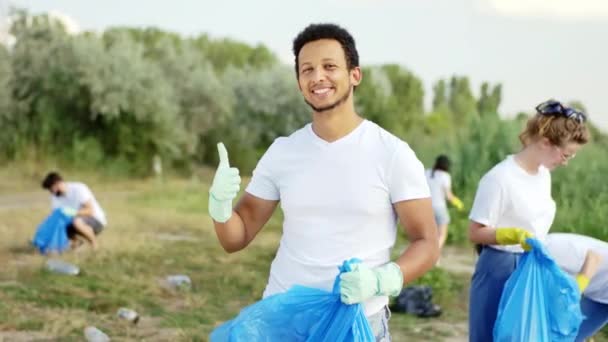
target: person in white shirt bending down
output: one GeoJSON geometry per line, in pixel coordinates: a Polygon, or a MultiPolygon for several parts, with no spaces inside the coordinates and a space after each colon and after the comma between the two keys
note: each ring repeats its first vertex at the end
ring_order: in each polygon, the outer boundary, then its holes
{"type": "Polygon", "coordinates": [[[96,237],[104,228],[107,224],[105,213],[97,201],[94,195],[86,184],[78,182],[65,182],[58,172],[49,172],[42,182],[42,188],[48,190],[51,194],[51,207],[54,209],[60,208],[65,213],[73,217],[72,223],[67,227],[67,233],[72,247],[78,246],[78,236],[84,237],[91,245],[95,251],[98,247],[98,242],[96,237]]]}
{"type": "Polygon", "coordinates": [[[581,302],[581,309],[585,318],[581,324],[576,341],[581,342],[596,334],[608,321],[608,243],[588,236],[568,233],[552,233],[547,236],[545,243],[548,251],[562,269],[575,277],[582,293],[581,302]]]}

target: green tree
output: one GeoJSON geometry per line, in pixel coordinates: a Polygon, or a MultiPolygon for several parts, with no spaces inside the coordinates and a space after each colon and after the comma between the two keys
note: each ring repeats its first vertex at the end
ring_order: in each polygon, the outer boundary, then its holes
{"type": "Polygon", "coordinates": [[[43,154],[66,158],[76,163],[94,165],[110,158],[123,161],[133,173],[148,170],[149,160],[154,153],[160,153],[175,158],[183,158],[183,152],[188,136],[184,133],[183,122],[178,115],[178,104],[170,84],[163,81],[163,76],[159,67],[144,57],[145,48],[126,34],[114,34],[111,39],[103,40],[92,34],[68,36],[61,26],[46,16],[29,17],[24,15],[17,18],[12,28],[17,39],[12,58],[15,111],[20,120],[13,120],[14,130],[24,151],[29,145],[43,154]]]}
{"type": "Polygon", "coordinates": [[[15,144],[15,134],[11,130],[12,126],[15,126],[10,122],[16,118],[11,114],[12,109],[11,106],[12,101],[11,94],[12,86],[11,82],[12,76],[11,61],[11,57],[7,50],[0,44],[0,129],[3,133],[0,136],[0,160],[11,157],[15,152],[11,149],[15,144]]]}
{"type": "Polygon", "coordinates": [[[493,87],[491,91],[488,82],[483,82],[481,86],[480,92],[480,96],[477,103],[477,110],[480,116],[493,115],[498,115],[498,108],[500,104],[501,98],[501,90],[502,88],[500,84],[493,87]]]}
{"type": "Polygon", "coordinates": [[[231,162],[240,167],[244,172],[252,170],[261,155],[277,137],[289,135],[311,120],[310,110],[304,102],[294,79],[293,68],[285,66],[278,65],[270,68],[258,69],[250,68],[246,69],[228,68],[222,77],[223,82],[232,90],[235,101],[233,115],[228,122],[218,129],[209,132],[205,137],[207,150],[206,161],[215,164],[217,161],[216,142],[224,141],[231,154],[231,162]]]}
{"type": "Polygon", "coordinates": [[[357,107],[361,114],[397,135],[402,137],[412,128],[424,120],[424,111],[423,107],[424,91],[421,80],[410,71],[397,65],[392,64],[378,67],[364,69],[364,76],[362,84],[357,88],[356,95],[357,107]]]}
{"type": "Polygon", "coordinates": [[[477,102],[472,93],[470,88],[470,84],[468,78],[464,76],[453,76],[450,81],[449,102],[450,110],[453,116],[453,121],[458,125],[462,125],[468,122],[470,118],[478,117],[477,106],[477,102]]]}
{"type": "Polygon", "coordinates": [[[146,170],[153,155],[159,153],[164,156],[175,159],[185,158],[188,145],[192,146],[191,137],[184,132],[184,121],[179,115],[179,105],[175,92],[170,83],[165,81],[164,75],[159,65],[145,58],[145,47],[134,41],[128,34],[114,32],[112,38],[97,39],[93,40],[83,36],[75,39],[79,54],[77,69],[81,76],[80,82],[90,95],[89,112],[87,116],[96,121],[96,131],[89,129],[84,132],[95,132],[95,137],[102,143],[104,154],[131,161],[135,170],[146,170]]]}
{"type": "Polygon", "coordinates": [[[177,50],[181,49],[182,42],[182,38],[176,33],[164,31],[154,27],[142,28],[114,27],[106,30],[103,35],[103,38],[106,44],[110,44],[115,37],[120,37],[126,34],[126,35],[130,36],[131,40],[143,46],[144,50],[144,57],[154,60],[159,58],[158,52],[162,53],[165,46],[170,45],[177,50]]]}
{"type": "Polygon", "coordinates": [[[439,113],[443,113],[449,115],[450,108],[448,102],[448,91],[445,80],[441,79],[437,81],[433,87],[433,95],[432,108],[433,112],[439,113]]]}
{"type": "Polygon", "coordinates": [[[267,48],[263,45],[259,44],[253,47],[241,42],[226,38],[220,39],[211,39],[208,35],[204,34],[192,39],[192,44],[202,52],[208,59],[216,70],[221,72],[229,66],[240,68],[248,66],[256,68],[262,68],[271,66],[278,63],[276,56],[267,48]]]}
{"type": "Polygon", "coordinates": [[[10,54],[8,52],[4,47],[5,46],[0,45],[0,119],[9,115],[11,98],[11,81],[12,75],[10,54]]]}

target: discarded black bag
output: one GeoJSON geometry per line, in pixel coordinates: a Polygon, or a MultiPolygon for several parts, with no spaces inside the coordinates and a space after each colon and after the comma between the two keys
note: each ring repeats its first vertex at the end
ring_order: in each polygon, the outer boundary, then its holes
{"type": "Polygon", "coordinates": [[[412,314],[421,317],[436,317],[440,316],[442,312],[440,306],[432,303],[432,288],[428,286],[411,286],[404,288],[396,299],[393,305],[390,307],[392,312],[399,312],[412,314]]]}

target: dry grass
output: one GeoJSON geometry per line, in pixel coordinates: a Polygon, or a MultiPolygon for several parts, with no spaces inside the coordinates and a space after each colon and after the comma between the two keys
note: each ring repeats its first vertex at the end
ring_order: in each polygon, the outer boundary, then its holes
{"type": "MultiPolygon", "coordinates": [[[[101,250],[94,254],[85,246],[74,252],[64,254],[61,258],[81,266],[82,274],[76,277],[55,275],[44,270],[45,257],[39,255],[27,244],[37,225],[48,213],[48,197],[38,189],[38,181],[32,177],[16,175],[13,170],[0,170],[0,177],[5,184],[0,184],[0,266],[0,340],[38,340],[46,338],[62,341],[81,341],[84,327],[93,324],[110,335],[113,341],[204,341],[217,324],[236,315],[241,308],[258,300],[266,283],[269,266],[277,247],[280,236],[280,214],[275,217],[247,250],[230,256],[221,250],[206,212],[208,184],[194,180],[174,179],[161,184],[153,180],[125,180],[113,181],[84,174],[69,177],[89,183],[107,213],[109,225],[100,237],[101,250]],[[194,284],[190,291],[174,291],[163,286],[163,279],[169,274],[188,274],[194,284]],[[124,306],[134,309],[143,317],[137,326],[115,319],[116,310],[124,306]],[[16,195],[26,192],[25,196],[16,195]]],[[[441,329],[416,329],[419,325],[429,321],[394,315],[390,324],[396,341],[405,336],[418,340],[440,340],[462,336],[460,331],[449,332],[450,321],[463,325],[462,308],[456,307],[457,312],[443,316],[441,329]]],[[[201,179],[210,179],[208,170],[203,170],[201,179]]]]}

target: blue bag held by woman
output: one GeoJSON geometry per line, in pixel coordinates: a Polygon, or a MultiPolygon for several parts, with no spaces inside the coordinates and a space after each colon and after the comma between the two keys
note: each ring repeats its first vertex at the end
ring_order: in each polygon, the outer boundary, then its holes
{"type": "MultiPolygon", "coordinates": [[[[301,286],[295,286],[284,293],[273,295],[243,309],[235,319],[226,322],[214,330],[210,336],[211,342],[259,342],[290,341],[339,342],[343,341],[356,342],[375,341],[371,328],[364,314],[361,304],[348,305],[341,302],[339,290],[339,274],[335,280],[332,292],[301,286]]],[[[360,261],[356,259],[351,259],[339,267],[340,273],[351,271],[351,265],[360,261]]]]}
{"type": "Polygon", "coordinates": [[[67,227],[71,222],[72,218],[64,213],[61,209],[55,209],[39,226],[32,241],[32,242],[38,249],[41,253],[46,254],[52,252],[61,252],[69,247],[69,242],[67,234],[67,227]]]}
{"type": "Polygon", "coordinates": [[[525,241],[533,248],[530,252],[524,253],[516,269],[506,283],[500,301],[498,314],[493,333],[495,342],[515,342],[526,341],[551,342],[574,341],[583,318],[580,308],[580,293],[575,280],[561,270],[538,240],[529,238],[525,241]]]}

